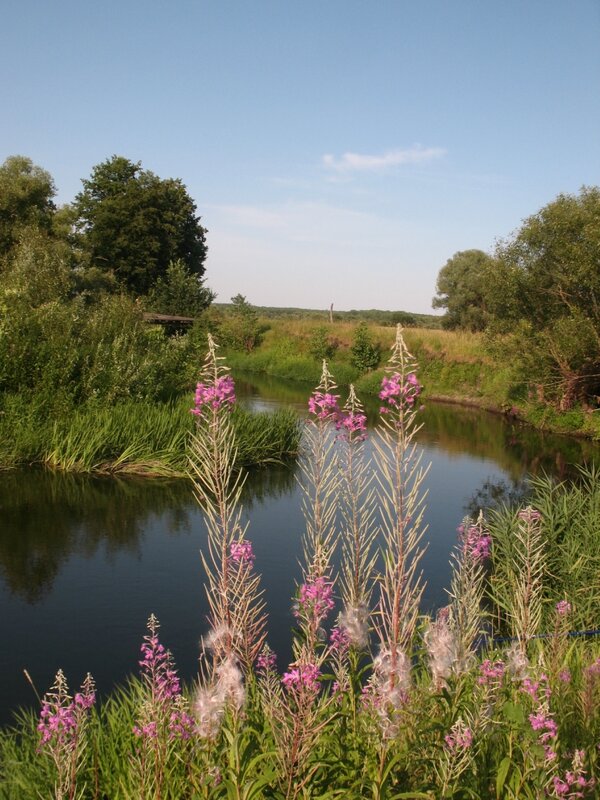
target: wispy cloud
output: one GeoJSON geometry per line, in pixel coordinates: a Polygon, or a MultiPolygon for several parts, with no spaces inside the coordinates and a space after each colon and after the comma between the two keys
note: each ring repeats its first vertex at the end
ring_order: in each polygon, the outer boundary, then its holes
{"type": "Polygon", "coordinates": [[[343,154],[338,158],[330,154],[324,155],[322,160],[325,167],[339,173],[375,171],[384,171],[396,167],[430,161],[444,156],[446,152],[445,148],[435,147],[424,147],[420,145],[415,145],[410,148],[390,150],[376,155],[347,152],[343,154]]]}

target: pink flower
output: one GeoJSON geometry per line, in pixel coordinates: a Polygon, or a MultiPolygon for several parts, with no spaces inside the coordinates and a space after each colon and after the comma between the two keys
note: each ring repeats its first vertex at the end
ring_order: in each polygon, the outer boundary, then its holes
{"type": "Polygon", "coordinates": [[[557,603],[555,607],[556,611],[559,616],[566,616],[571,612],[572,608],[571,603],[566,600],[562,600],[557,603]]]}
{"type": "Polygon", "coordinates": [[[290,665],[288,672],[283,674],[282,681],[286,689],[300,692],[304,689],[311,693],[318,693],[320,686],[319,680],[320,676],[320,671],[316,665],[309,663],[300,665],[290,665]]]}
{"type": "Polygon", "coordinates": [[[503,677],[505,669],[505,664],[501,661],[492,662],[487,658],[480,666],[480,676],[477,681],[481,685],[487,685],[492,682],[501,681],[503,677]]]}
{"type": "Polygon", "coordinates": [[[465,531],[465,526],[461,525],[458,529],[464,552],[476,561],[483,561],[489,557],[491,552],[492,539],[488,532],[478,525],[469,525],[465,531]]]}
{"type": "Polygon", "coordinates": [[[336,430],[344,429],[345,433],[340,437],[350,441],[364,441],[366,437],[367,422],[365,414],[352,412],[347,413],[342,411],[338,416],[336,423],[336,430]],[[359,434],[355,436],[352,434],[359,434]]]}
{"type": "Polygon", "coordinates": [[[95,702],[95,690],[93,678],[88,674],[80,690],[73,699],[69,696],[67,684],[64,673],[60,669],[56,676],[55,683],[51,691],[44,696],[37,729],[40,734],[40,749],[45,746],[51,751],[60,751],[75,752],[82,727],[87,717],[87,712],[95,702]]]}
{"type": "Polygon", "coordinates": [[[393,408],[400,408],[403,402],[408,408],[413,407],[417,398],[421,392],[422,388],[414,373],[410,373],[402,384],[402,377],[399,373],[395,373],[389,377],[384,376],[382,380],[381,389],[379,393],[379,398],[388,404],[380,408],[380,413],[387,413],[393,408]]]}
{"type": "Polygon", "coordinates": [[[331,650],[338,653],[342,656],[346,654],[349,648],[350,642],[350,638],[348,633],[345,628],[335,627],[331,630],[330,637],[330,642],[331,650]]]}
{"type": "Polygon", "coordinates": [[[452,728],[449,734],[444,737],[448,749],[452,751],[469,749],[471,747],[473,740],[473,735],[471,730],[460,719],[452,728]]]}
{"type": "Polygon", "coordinates": [[[232,542],[230,546],[230,554],[232,561],[238,564],[247,564],[251,567],[255,559],[255,554],[253,553],[252,544],[249,540],[241,540],[243,541],[232,542]]]}
{"type": "Polygon", "coordinates": [[[556,738],[558,731],[558,727],[556,722],[551,717],[551,716],[541,709],[536,713],[529,714],[529,719],[531,726],[534,731],[543,731],[539,738],[539,739],[542,744],[546,744],[551,739],[556,738]]]}
{"type": "Polygon", "coordinates": [[[326,420],[331,418],[336,419],[340,412],[338,403],[339,395],[314,391],[308,401],[309,413],[316,415],[317,419],[322,420],[326,420]]]}
{"type": "Polygon", "coordinates": [[[326,580],[323,576],[314,579],[309,577],[305,583],[301,585],[299,593],[298,605],[298,609],[294,612],[296,617],[303,615],[312,616],[317,625],[334,607],[333,592],[332,584],[326,580]]]}
{"type": "Polygon", "coordinates": [[[214,385],[199,382],[196,387],[195,400],[195,407],[191,409],[191,413],[197,416],[201,416],[204,409],[208,407],[217,412],[221,407],[231,408],[235,402],[235,390],[233,378],[229,375],[217,379],[214,385]]]}
{"type": "Polygon", "coordinates": [[[256,663],[257,670],[264,672],[275,670],[276,666],[277,658],[275,653],[265,646],[257,658],[256,663]]]}

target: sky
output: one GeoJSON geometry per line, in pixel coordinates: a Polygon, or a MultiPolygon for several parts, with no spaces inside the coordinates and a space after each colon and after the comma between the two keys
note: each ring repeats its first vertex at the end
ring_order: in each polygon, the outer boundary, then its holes
{"type": "Polygon", "coordinates": [[[95,165],[117,153],[164,178],[181,178],[195,202],[207,235],[206,282],[224,303],[240,292],[253,304],[346,310],[373,308],[429,313],[438,271],[455,252],[476,247],[488,252],[560,193],[577,193],[582,185],[600,185],[600,0],[303,0],[162,0],[52,0],[4,0],[0,25],[0,162],[10,155],[23,154],[52,173],[59,203],[71,202],[95,165]]]}

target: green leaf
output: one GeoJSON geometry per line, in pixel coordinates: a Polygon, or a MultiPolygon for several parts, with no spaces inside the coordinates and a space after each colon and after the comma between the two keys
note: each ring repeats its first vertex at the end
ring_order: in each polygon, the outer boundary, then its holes
{"type": "Polygon", "coordinates": [[[511,766],[511,761],[510,757],[506,756],[501,762],[497,772],[496,781],[496,793],[498,798],[502,798],[502,793],[507,776],[511,766]]]}
{"type": "Polygon", "coordinates": [[[524,711],[522,706],[511,702],[508,702],[504,704],[502,711],[504,719],[515,724],[520,725],[524,724],[525,718],[524,711]]]}

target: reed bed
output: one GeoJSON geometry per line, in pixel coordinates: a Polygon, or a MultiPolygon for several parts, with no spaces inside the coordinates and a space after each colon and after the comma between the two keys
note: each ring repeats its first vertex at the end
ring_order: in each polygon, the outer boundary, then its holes
{"type": "MultiPolygon", "coordinates": [[[[186,474],[188,442],[194,427],[189,400],[182,399],[161,404],[147,401],[126,401],[110,407],[88,404],[69,413],[62,413],[52,420],[40,410],[23,410],[24,402],[13,398],[0,417],[0,463],[7,467],[29,464],[40,464],[52,469],[79,472],[147,474],[161,476],[182,476],[186,474]]],[[[273,413],[257,412],[236,408],[233,418],[238,444],[236,467],[266,464],[292,457],[299,451],[300,425],[297,416],[291,411],[283,409],[273,413]]]]}

